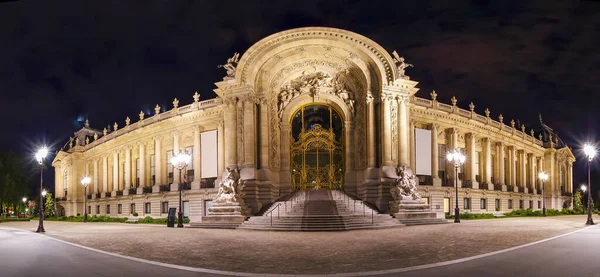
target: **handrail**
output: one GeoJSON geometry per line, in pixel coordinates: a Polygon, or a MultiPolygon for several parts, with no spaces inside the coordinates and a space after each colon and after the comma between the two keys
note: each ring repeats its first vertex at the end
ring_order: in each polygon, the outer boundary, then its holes
{"type": "MultiPolygon", "coordinates": [[[[272,212],[282,204],[280,203],[277,204],[277,205],[265,214],[266,217],[268,213],[269,214],[271,215],[270,218],[270,223],[272,227],[272,212]]],[[[278,210],[278,219],[279,217],[279,208],[278,210]]]]}
{"type": "MultiPolygon", "coordinates": [[[[349,202],[351,198],[349,195],[340,191],[336,191],[336,198],[344,202],[348,203],[348,207],[349,206],[349,202]]],[[[366,206],[367,206],[365,201],[361,199],[360,200],[354,199],[352,199],[354,203],[354,209],[353,213],[357,212],[356,211],[356,201],[360,201],[363,206],[363,217],[366,217],[366,206]]],[[[374,209],[371,209],[372,212],[371,217],[371,224],[374,225],[374,209]]]]}

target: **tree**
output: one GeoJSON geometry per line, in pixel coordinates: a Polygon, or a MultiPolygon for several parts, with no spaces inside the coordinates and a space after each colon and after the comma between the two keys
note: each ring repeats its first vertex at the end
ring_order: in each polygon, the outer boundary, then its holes
{"type": "Polygon", "coordinates": [[[55,210],[54,209],[54,201],[52,193],[47,193],[46,196],[44,208],[44,216],[47,217],[53,217],[54,215],[55,210]]]}
{"type": "Polygon", "coordinates": [[[584,211],[584,207],[582,203],[582,194],[580,190],[576,190],[575,194],[573,196],[573,204],[574,208],[572,209],[578,213],[583,213],[584,211]]]}
{"type": "Polygon", "coordinates": [[[22,197],[28,194],[28,189],[27,185],[28,181],[28,176],[25,169],[25,163],[22,158],[21,158],[13,152],[9,151],[0,151],[0,212],[5,211],[5,207],[9,207],[12,206],[14,210],[22,201],[22,197]]]}

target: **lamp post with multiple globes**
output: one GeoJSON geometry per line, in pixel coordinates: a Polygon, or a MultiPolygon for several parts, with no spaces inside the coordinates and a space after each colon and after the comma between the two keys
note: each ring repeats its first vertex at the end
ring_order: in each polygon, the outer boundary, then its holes
{"type": "Polygon", "coordinates": [[[81,183],[84,187],[84,223],[88,222],[87,221],[87,202],[86,204],[87,196],[87,188],[91,181],[91,178],[88,176],[86,176],[82,178],[81,183]]]}
{"type": "Polygon", "coordinates": [[[538,175],[538,176],[542,183],[542,187],[541,188],[542,192],[542,196],[543,208],[542,207],[543,216],[546,216],[546,206],[544,194],[544,182],[548,180],[549,176],[548,174],[543,171],[540,171],[538,175]]]}
{"type": "Polygon", "coordinates": [[[455,203],[456,201],[455,212],[455,218],[454,223],[460,223],[459,213],[458,198],[458,168],[463,165],[466,160],[466,157],[458,148],[453,151],[448,152],[447,155],[447,159],[455,168],[455,183],[456,189],[455,187],[456,196],[455,203]]]}
{"type": "Polygon", "coordinates": [[[26,205],[27,198],[25,197],[23,197],[22,200],[24,206],[23,209],[23,215],[25,215],[26,205]]]}
{"type": "Polygon", "coordinates": [[[185,168],[190,162],[191,161],[191,157],[188,153],[179,151],[179,153],[171,158],[171,163],[173,167],[177,169],[179,173],[179,188],[179,203],[178,222],[177,227],[179,228],[183,228],[183,222],[182,199],[182,193],[181,174],[181,170],[185,168]]]}
{"type": "Polygon", "coordinates": [[[44,160],[48,153],[48,148],[46,147],[42,147],[37,151],[35,156],[38,163],[40,167],[40,192],[41,198],[40,196],[39,218],[39,224],[37,229],[36,232],[45,232],[43,224],[43,199],[45,196],[45,190],[43,190],[43,164],[44,160]]]}
{"type": "Polygon", "coordinates": [[[590,178],[591,164],[591,162],[596,154],[596,149],[591,145],[586,143],[584,146],[584,152],[588,159],[588,190],[589,188],[588,197],[588,208],[587,206],[588,215],[586,225],[594,225],[593,219],[592,218],[592,214],[593,202],[591,194],[592,194],[590,178]]]}

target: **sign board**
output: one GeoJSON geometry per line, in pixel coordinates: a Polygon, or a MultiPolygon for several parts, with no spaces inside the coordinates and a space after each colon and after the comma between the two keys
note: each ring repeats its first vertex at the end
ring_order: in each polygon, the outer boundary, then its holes
{"type": "Polygon", "coordinates": [[[167,227],[174,227],[175,218],[176,208],[169,208],[167,224],[167,227]]]}

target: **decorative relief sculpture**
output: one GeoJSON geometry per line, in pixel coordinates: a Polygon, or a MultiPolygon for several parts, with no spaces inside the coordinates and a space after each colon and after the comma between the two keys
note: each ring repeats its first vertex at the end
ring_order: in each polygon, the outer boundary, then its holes
{"type": "Polygon", "coordinates": [[[239,171],[236,167],[232,169],[228,167],[226,169],[228,173],[227,174],[226,180],[220,182],[218,186],[219,188],[217,196],[213,200],[214,203],[224,203],[239,202],[240,198],[238,192],[238,187],[240,175],[239,176],[239,171]]]}
{"type": "Polygon", "coordinates": [[[398,177],[395,185],[390,191],[394,200],[396,201],[403,200],[420,200],[421,196],[417,192],[416,183],[417,177],[413,174],[412,170],[405,165],[403,165],[396,168],[396,170],[398,177]]]}
{"type": "Polygon", "coordinates": [[[344,101],[352,113],[354,113],[355,98],[354,93],[349,88],[349,72],[347,69],[337,73],[334,77],[322,72],[310,72],[304,71],[301,76],[286,83],[282,86],[278,95],[278,115],[281,118],[285,106],[294,98],[303,94],[308,94],[312,97],[316,97],[322,92],[328,93],[339,97],[344,101]]]}
{"type": "Polygon", "coordinates": [[[400,78],[409,80],[410,78],[409,76],[405,75],[405,69],[408,67],[414,67],[414,65],[403,62],[405,61],[403,57],[400,57],[396,51],[393,51],[393,59],[396,64],[398,71],[398,77],[400,78]]]}
{"type": "Polygon", "coordinates": [[[230,80],[235,78],[236,71],[236,67],[238,63],[239,59],[239,53],[235,52],[233,56],[227,60],[227,63],[222,65],[218,65],[217,68],[225,68],[228,75],[224,77],[223,80],[230,80]]]}

